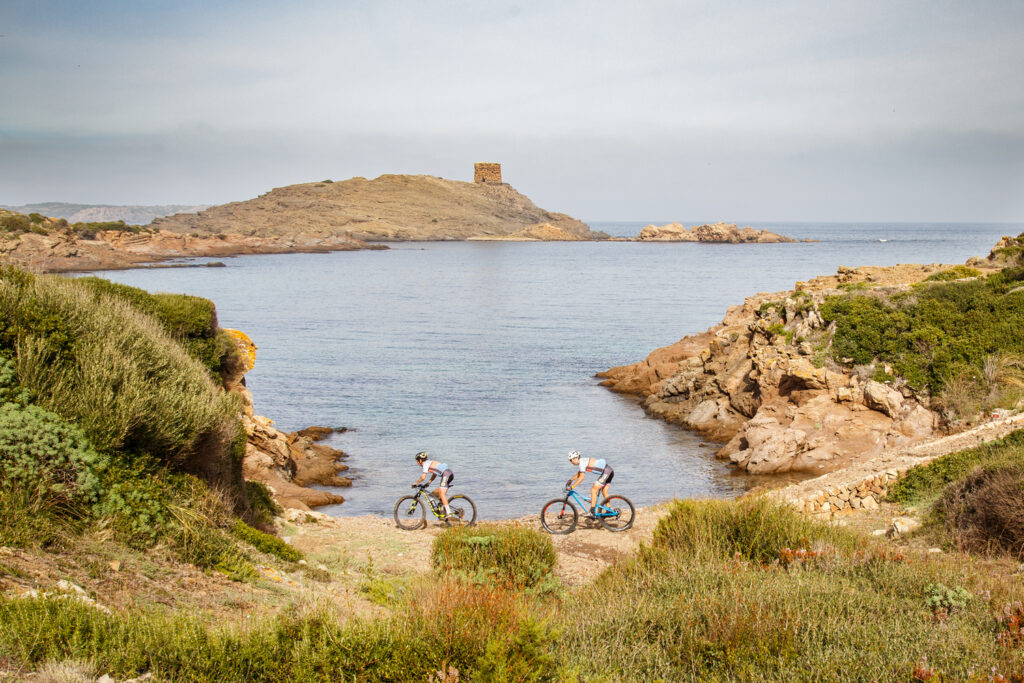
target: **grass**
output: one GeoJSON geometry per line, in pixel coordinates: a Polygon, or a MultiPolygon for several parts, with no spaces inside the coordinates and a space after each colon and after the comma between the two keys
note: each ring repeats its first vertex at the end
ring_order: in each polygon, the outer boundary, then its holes
{"type": "MultiPolygon", "coordinates": [[[[999,572],[981,571],[969,556],[902,553],[888,542],[805,519],[787,507],[746,499],[738,501],[683,501],[676,504],[634,560],[619,563],[578,591],[554,595],[465,580],[456,570],[399,582],[378,576],[364,588],[386,614],[371,621],[352,619],[328,607],[284,608],[280,614],[228,628],[204,617],[152,608],[119,610],[109,615],[71,601],[0,600],[0,656],[32,670],[48,662],[85,661],[119,679],[151,672],[160,680],[368,680],[422,681],[451,666],[463,681],[909,680],[923,666],[948,680],[963,680],[971,674],[1018,674],[1024,671],[1015,603],[1024,597],[1024,586],[999,572]]],[[[447,555],[463,557],[468,549],[459,546],[447,555]]]]}
{"type": "Polygon", "coordinates": [[[484,524],[473,527],[448,528],[433,541],[432,560],[435,570],[442,574],[454,574],[468,577],[475,581],[492,584],[511,589],[524,589],[540,586],[549,579],[556,560],[555,550],[549,536],[531,528],[498,524],[484,524]]]}
{"type": "Polygon", "coordinates": [[[1024,430],[1014,432],[1002,439],[985,444],[979,447],[942,456],[925,465],[915,467],[908,471],[904,478],[890,486],[887,497],[888,501],[906,505],[929,506],[937,500],[948,485],[964,478],[977,468],[998,469],[1010,465],[1024,463],[1024,430]]]}
{"type": "Polygon", "coordinates": [[[891,548],[838,528],[814,525],[791,511],[765,502],[683,501],[661,522],[653,540],[633,562],[611,568],[577,597],[577,606],[601,604],[600,618],[573,620],[561,644],[583,673],[615,680],[907,680],[923,655],[933,668],[957,679],[966,678],[970,671],[1022,672],[1021,652],[1008,650],[997,643],[997,608],[1021,596],[1021,586],[987,577],[944,558],[906,557],[891,548]],[[939,585],[971,592],[972,597],[959,612],[939,619],[929,602],[939,585]],[[626,652],[608,656],[613,642],[626,652]]]}

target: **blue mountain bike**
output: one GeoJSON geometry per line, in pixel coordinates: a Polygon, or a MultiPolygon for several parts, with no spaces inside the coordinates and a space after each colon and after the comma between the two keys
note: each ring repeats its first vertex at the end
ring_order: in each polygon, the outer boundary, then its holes
{"type": "MultiPolygon", "coordinates": [[[[589,509],[589,502],[573,489],[566,489],[565,496],[551,500],[543,506],[540,517],[543,528],[551,534],[568,534],[575,530],[582,510],[589,509]]],[[[634,506],[625,496],[613,495],[607,497],[597,505],[593,517],[606,529],[616,532],[625,531],[632,526],[635,514],[634,506]]]]}

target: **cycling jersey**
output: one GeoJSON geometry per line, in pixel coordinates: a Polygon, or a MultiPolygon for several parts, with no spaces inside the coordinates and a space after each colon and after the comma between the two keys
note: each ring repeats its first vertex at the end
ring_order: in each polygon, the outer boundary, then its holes
{"type": "Polygon", "coordinates": [[[424,462],[423,467],[423,473],[426,474],[442,475],[445,471],[449,469],[447,464],[434,460],[429,460],[424,462]]]}
{"type": "Polygon", "coordinates": [[[603,472],[607,464],[604,459],[586,458],[581,457],[579,460],[579,473],[596,473],[603,472]]]}

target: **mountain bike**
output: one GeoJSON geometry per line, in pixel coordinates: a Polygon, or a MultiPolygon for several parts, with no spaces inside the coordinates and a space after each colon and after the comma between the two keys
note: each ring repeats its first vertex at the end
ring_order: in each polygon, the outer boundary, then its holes
{"type": "MultiPolygon", "coordinates": [[[[551,500],[543,506],[540,517],[543,528],[551,534],[568,534],[575,530],[581,511],[589,508],[589,499],[584,499],[573,489],[567,487],[564,497],[551,500]]],[[[634,506],[625,496],[613,495],[602,500],[595,508],[594,517],[604,528],[614,532],[625,531],[632,526],[635,514],[634,506]]]]}
{"type": "Polygon", "coordinates": [[[425,483],[416,486],[417,493],[403,496],[396,503],[394,509],[394,518],[397,526],[405,530],[417,530],[427,525],[426,512],[428,508],[437,519],[443,521],[449,526],[468,526],[475,523],[477,512],[475,504],[469,497],[461,494],[448,497],[451,514],[446,515],[440,501],[424,491],[430,485],[425,483]]]}

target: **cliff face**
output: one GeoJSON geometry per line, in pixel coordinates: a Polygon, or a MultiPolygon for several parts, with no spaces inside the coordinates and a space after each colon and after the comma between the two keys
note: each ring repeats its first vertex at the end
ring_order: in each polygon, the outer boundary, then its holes
{"type": "Polygon", "coordinates": [[[155,220],[150,227],[181,233],[236,233],[260,236],[284,236],[300,233],[315,235],[346,235],[365,240],[461,240],[473,237],[496,237],[507,236],[539,223],[547,223],[577,238],[590,239],[604,238],[604,234],[591,231],[585,224],[564,214],[545,211],[508,185],[468,183],[421,175],[384,175],[372,180],[358,178],[337,182],[308,183],[277,188],[257,198],[213,207],[195,214],[181,214],[155,220]]]}
{"type": "Polygon", "coordinates": [[[939,266],[902,265],[890,268],[842,268],[837,275],[798,284],[797,290],[752,296],[741,305],[730,308],[721,324],[651,353],[644,361],[628,366],[616,367],[598,375],[611,390],[638,396],[648,413],[725,443],[716,455],[752,473],[832,470],[865,460],[889,449],[909,447],[935,436],[938,422],[926,396],[918,395],[905,386],[885,384],[827,363],[821,352],[831,335],[817,309],[827,295],[839,292],[838,285],[869,282],[895,289],[904,288],[943,268],[939,266]]]}
{"type": "Polygon", "coordinates": [[[310,488],[311,484],[346,488],[351,485],[351,479],[340,474],[350,469],[340,461],[349,457],[344,452],[316,442],[333,432],[332,428],[314,427],[295,433],[285,433],[275,428],[271,419],[254,414],[251,394],[245,385],[244,375],[254,367],[257,347],[248,336],[238,330],[226,330],[235,342],[240,360],[233,374],[224,378],[226,388],[241,398],[243,407],[242,422],[247,438],[241,473],[246,480],[261,482],[267,486],[282,507],[308,511],[314,507],[343,503],[344,497],[323,489],[310,488]]]}

